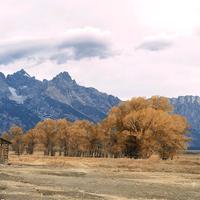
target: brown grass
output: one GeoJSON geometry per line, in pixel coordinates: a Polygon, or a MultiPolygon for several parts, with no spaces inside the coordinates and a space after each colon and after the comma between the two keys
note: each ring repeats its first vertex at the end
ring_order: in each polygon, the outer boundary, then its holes
{"type": "Polygon", "coordinates": [[[149,159],[146,160],[140,159],[116,158],[118,159],[104,158],[90,158],[72,157],[54,156],[56,157],[46,156],[37,153],[33,155],[24,155],[18,156],[14,155],[10,155],[10,163],[14,165],[42,165],[52,167],[76,168],[83,168],[87,169],[89,168],[93,169],[97,168],[108,169],[108,168],[117,170],[119,169],[127,171],[138,172],[172,172],[181,173],[200,174],[200,155],[198,154],[194,155],[190,154],[186,154],[180,155],[174,158],[174,160],[160,160],[157,156],[153,156],[149,159]]]}

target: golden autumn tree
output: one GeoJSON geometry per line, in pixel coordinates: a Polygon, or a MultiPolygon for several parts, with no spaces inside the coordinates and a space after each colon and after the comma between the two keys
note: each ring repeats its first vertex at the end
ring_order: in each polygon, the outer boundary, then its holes
{"type": "Polygon", "coordinates": [[[29,154],[33,154],[35,146],[37,142],[37,137],[36,133],[37,135],[37,130],[35,129],[30,129],[24,136],[24,143],[26,148],[26,152],[29,154]]]}
{"type": "Polygon", "coordinates": [[[35,128],[37,132],[37,136],[40,143],[43,144],[44,149],[44,153],[45,155],[49,155],[53,156],[55,155],[56,141],[58,130],[58,128],[56,120],[48,119],[47,119],[43,121],[38,123],[35,128]]]}
{"type": "Polygon", "coordinates": [[[177,152],[186,148],[186,144],[188,140],[186,134],[188,129],[188,125],[186,119],[181,116],[172,114],[172,107],[167,98],[161,97],[153,97],[149,99],[141,98],[133,98],[132,100],[122,103],[118,107],[114,107],[111,111],[108,116],[108,120],[110,121],[110,126],[119,134],[126,133],[125,137],[128,139],[124,142],[126,147],[124,153],[128,156],[133,157],[146,158],[150,157],[154,153],[159,153],[161,158],[166,159],[173,155],[177,152]]]}
{"type": "Polygon", "coordinates": [[[58,129],[56,137],[57,143],[59,150],[59,155],[61,156],[63,152],[64,156],[67,156],[69,149],[70,134],[71,122],[70,122],[65,119],[59,119],[61,120],[57,120],[57,129],[58,129]]]}
{"type": "Polygon", "coordinates": [[[98,157],[100,157],[101,151],[101,140],[99,134],[98,127],[94,124],[88,121],[84,120],[81,120],[76,123],[76,124],[79,128],[81,131],[82,136],[84,136],[84,140],[81,142],[83,143],[82,146],[84,146],[84,153],[86,153],[86,155],[98,157]],[[86,145],[84,145],[84,142],[86,142],[86,145]]]}
{"type": "Polygon", "coordinates": [[[148,105],[152,108],[156,110],[161,110],[169,113],[173,111],[173,107],[170,103],[168,98],[164,97],[153,96],[153,98],[152,96],[149,100],[148,98],[148,105]]]}
{"type": "Polygon", "coordinates": [[[160,139],[158,151],[159,154],[162,159],[166,159],[170,158],[173,159],[173,156],[180,151],[186,149],[187,147],[187,142],[190,141],[190,137],[189,139],[186,134],[188,131],[188,124],[186,118],[183,117],[179,115],[171,115],[169,121],[170,121],[167,132],[169,134],[165,134],[162,140],[160,139]],[[168,142],[165,141],[170,141],[168,142]]]}
{"type": "Polygon", "coordinates": [[[22,128],[18,126],[13,126],[9,129],[8,133],[11,139],[12,143],[12,149],[14,150],[17,155],[21,155],[23,153],[24,149],[24,141],[23,139],[24,133],[22,128]]]}
{"type": "Polygon", "coordinates": [[[125,142],[127,139],[128,135],[126,131],[118,131],[114,124],[114,120],[112,117],[108,117],[108,118],[102,121],[99,125],[100,138],[102,146],[102,153],[104,157],[120,157],[124,156],[125,142]]]}
{"type": "Polygon", "coordinates": [[[78,120],[74,122],[71,127],[70,132],[69,150],[69,155],[74,156],[81,156],[83,152],[86,152],[89,148],[89,141],[87,136],[87,132],[85,128],[85,123],[87,123],[87,122],[80,120],[78,120]]]}

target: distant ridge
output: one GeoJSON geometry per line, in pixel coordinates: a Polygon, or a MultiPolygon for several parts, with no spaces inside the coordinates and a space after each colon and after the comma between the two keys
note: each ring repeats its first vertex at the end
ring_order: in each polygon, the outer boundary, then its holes
{"type": "Polygon", "coordinates": [[[192,141],[190,145],[191,148],[194,149],[199,149],[200,151],[200,97],[198,96],[194,96],[188,95],[186,96],[180,96],[177,98],[171,98],[170,100],[174,107],[174,112],[178,114],[180,114],[186,117],[191,127],[191,133],[192,141]]]}

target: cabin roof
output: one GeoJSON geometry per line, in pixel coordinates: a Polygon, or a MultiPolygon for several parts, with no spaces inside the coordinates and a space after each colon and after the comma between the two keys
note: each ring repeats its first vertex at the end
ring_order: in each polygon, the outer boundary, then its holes
{"type": "Polygon", "coordinates": [[[11,142],[5,139],[0,137],[0,143],[2,141],[8,144],[13,144],[11,142]]]}

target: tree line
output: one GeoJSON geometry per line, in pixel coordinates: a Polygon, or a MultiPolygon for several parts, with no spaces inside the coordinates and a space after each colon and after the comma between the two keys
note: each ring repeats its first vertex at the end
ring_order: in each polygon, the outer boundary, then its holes
{"type": "Polygon", "coordinates": [[[34,128],[24,132],[22,128],[18,126],[13,126],[6,132],[2,134],[4,138],[12,141],[12,150],[18,155],[25,153],[29,154],[33,154],[38,147],[41,147],[45,155],[55,156],[56,153],[62,156],[99,157],[113,157],[117,158],[121,157],[138,158],[148,158],[153,154],[158,154],[162,160],[172,158],[176,153],[187,148],[189,126],[186,119],[182,116],[174,114],[172,106],[167,98],[155,96],[148,99],[140,97],[121,103],[117,106],[113,107],[106,118],[102,121],[96,124],[85,120],[79,120],[72,122],[65,119],[59,119],[55,120],[51,119],[46,119],[38,123],[34,128]]]}

